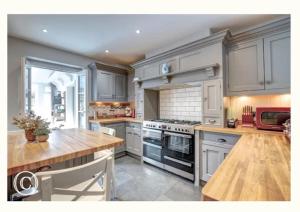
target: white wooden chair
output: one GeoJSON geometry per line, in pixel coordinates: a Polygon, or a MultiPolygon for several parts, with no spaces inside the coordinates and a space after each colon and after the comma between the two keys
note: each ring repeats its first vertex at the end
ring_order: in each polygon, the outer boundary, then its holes
{"type": "MultiPolygon", "coordinates": [[[[112,176],[111,185],[112,183],[112,190],[111,188],[112,194],[112,199],[116,199],[115,179],[114,155],[113,158],[112,168],[113,169],[112,176]]],[[[114,148],[111,149],[110,149],[99,151],[94,153],[94,159],[97,159],[103,157],[103,155],[111,153],[113,156],[114,154],[114,148]]],[[[102,133],[116,137],[116,130],[111,128],[101,126],[99,132],[102,133]]]]}
{"type": "Polygon", "coordinates": [[[46,201],[97,201],[102,200],[107,201],[111,200],[111,185],[113,162],[111,151],[110,153],[104,156],[91,162],[75,167],[60,170],[52,171],[41,172],[35,173],[39,181],[38,192],[34,195],[28,197],[23,200],[28,201],[35,201],[39,200],[46,201]]]}
{"type": "MultiPolygon", "coordinates": [[[[111,128],[103,127],[101,125],[99,132],[102,133],[113,136],[116,136],[116,130],[111,128]]],[[[96,159],[100,158],[104,155],[107,154],[107,151],[112,151],[110,152],[114,153],[114,149],[109,149],[111,150],[105,150],[99,151],[94,153],[94,159],[96,159]]]]}

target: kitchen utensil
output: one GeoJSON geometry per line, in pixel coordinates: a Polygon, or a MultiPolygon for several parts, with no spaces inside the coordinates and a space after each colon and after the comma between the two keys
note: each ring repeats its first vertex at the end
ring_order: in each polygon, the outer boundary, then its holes
{"type": "Polygon", "coordinates": [[[245,127],[253,127],[254,123],[253,114],[252,106],[247,105],[243,107],[242,112],[243,110],[242,117],[242,126],[245,127]]]}

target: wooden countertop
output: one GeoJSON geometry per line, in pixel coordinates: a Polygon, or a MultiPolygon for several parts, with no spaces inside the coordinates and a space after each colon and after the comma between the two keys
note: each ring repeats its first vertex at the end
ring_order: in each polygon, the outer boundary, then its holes
{"type": "Polygon", "coordinates": [[[222,163],[207,183],[202,190],[204,200],[238,201],[286,201],[290,200],[290,141],[281,133],[272,132],[266,133],[269,131],[264,132],[253,129],[235,129],[223,128],[223,131],[218,128],[214,131],[215,128],[208,128],[200,125],[197,130],[211,131],[216,132],[241,134],[241,137],[222,163]]]}
{"type": "Polygon", "coordinates": [[[249,133],[265,134],[276,135],[283,135],[283,133],[282,132],[272,131],[263,130],[259,130],[255,128],[243,127],[239,126],[236,128],[231,128],[213,127],[202,125],[200,125],[195,127],[195,130],[201,131],[214,132],[231,134],[244,135],[242,134],[249,133]]]}
{"type": "Polygon", "coordinates": [[[109,118],[93,120],[89,120],[90,123],[94,123],[107,124],[114,123],[123,122],[127,122],[142,123],[143,121],[139,119],[128,117],[120,117],[116,118],[109,118]]]}
{"type": "Polygon", "coordinates": [[[39,143],[27,143],[23,132],[8,132],[8,175],[12,175],[25,170],[30,170],[42,167],[48,165],[83,156],[105,149],[112,148],[121,145],[123,141],[123,139],[83,129],[62,129],[60,130],[56,130],[51,133],[47,142],[39,143]]]}

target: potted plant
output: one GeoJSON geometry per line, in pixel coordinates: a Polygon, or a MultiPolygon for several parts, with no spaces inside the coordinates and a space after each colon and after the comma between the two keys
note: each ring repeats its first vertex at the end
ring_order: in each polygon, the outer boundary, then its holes
{"type": "Polygon", "coordinates": [[[36,116],[33,112],[29,112],[24,115],[20,115],[17,117],[13,117],[13,121],[12,123],[22,130],[23,128],[25,132],[25,136],[28,142],[32,142],[35,141],[36,137],[35,133],[34,133],[36,129],[41,128],[45,128],[49,130],[49,122],[47,122],[40,117],[42,116],[36,116]]]}
{"type": "Polygon", "coordinates": [[[49,139],[49,134],[51,133],[50,129],[46,128],[39,128],[35,129],[34,133],[36,137],[36,140],[40,142],[44,142],[47,141],[48,137],[49,139]]]}

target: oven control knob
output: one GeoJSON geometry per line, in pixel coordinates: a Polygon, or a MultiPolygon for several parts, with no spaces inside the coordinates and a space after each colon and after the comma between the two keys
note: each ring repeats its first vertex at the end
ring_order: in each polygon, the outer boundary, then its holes
{"type": "Polygon", "coordinates": [[[180,130],[183,132],[184,132],[184,129],[180,130]]]}
{"type": "Polygon", "coordinates": [[[172,127],[168,127],[169,131],[171,128],[172,127]]]}
{"type": "Polygon", "coordinates": [[[175,128],[175,131],[177,131],[177,128],[175,128]]]}
{"type": "Polygon", "coordinates": [[[188,129],[185,129],[185,132],[188,132],[188,129]]]}

